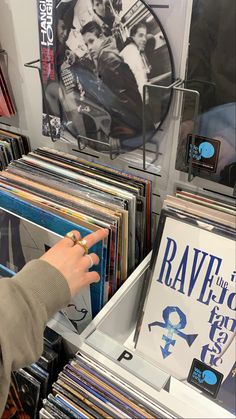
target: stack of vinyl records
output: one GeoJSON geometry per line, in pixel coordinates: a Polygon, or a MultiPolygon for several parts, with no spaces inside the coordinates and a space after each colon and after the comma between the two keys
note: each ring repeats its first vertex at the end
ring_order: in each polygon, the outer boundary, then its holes
{"type": "MultiPolygon", "coordinates": [[[[70,230],[75,229],[79,230],[82,237],[100,228],[108,228],[110,232],[108,239],[95,245],[91,250],[96,252],[101,260],[99,266],[92,268],[97,270],[101,278],[99,283],[91,285],[91,309],[86,307],[87,311],[92,311],[92,316],[96,315],[101,308],[122,284],[128,276],[150,251],[151,243],[151,182],[147,180],[97,163],[85,161],[74,156],[46,148],[40,148],[35,151],[12,163],[0,176],[0,199],[2,211],[11,213],[18,217],[21,221],[12,220],[12,225],[18,225],[24,219],[63,237],[70,230]]],[[[10,264],[0,260],[0,264],[8,266],[13,272],[17,262],[10,264]]],[[[24,258],[26,262],[33,258],[33,254],[24,258]]],[[[50,247],[50,243],[44,243],[45,250],[50,247]]],[[[34,237],[39,237],[38,229],[34,237]]],[[[15,231],[14,235],[23,236],[15,231]]],[[[22,245],[23,253],[26,246],[22,245]]],[[[13,252],[10,248],[9,254],[13,252]]]]}
{"type": "Polygon", "coordinates": [[[3,51],[1,52],[0,53],[0,116],[10,117],[10,116],[14,115],[16,111],[15,109],[13,97],[6,67],[6,64],[4,58],[4,51],[3,51]]]}
{"type": "Polygon", "coordinates": [[[198,219],[201,221],[208,223],[216,223],[225,226],[225,228],[232,229],[234,230],[236,226],[236,203],[233,198],[228,202],[222,199],[214,197],[210,197],[205,194],[193,191],[186,190],[179,187],[176,192],[175,196],[167,196],[164,202],[164,208],[177,212],[181,213],[186,214],[194,219],[198,219]]]}
{"type": "Polygon", "coordinates": [[[150,419],[168,417],[161,408],[156,406],[153,402],[145,400],[139,391],[132,389],[122,380],[112,374],[98,363],[84,355],[77,354],[75,359],[68,364],[59,375],[57,382],[53,386],[52,392],[43,403],[43,407],[40,412],[40,418],[65,418],[140,418],[150,419]]]}
{"type": "Polygon", "coordinates": [[[136,338],[136,350],[159,367],[183,382],[189,383],[235,415],[235,393],[236,389],[235,376],[236,361],[235,356],[236,341],[235,298],[236,273],[235,266],[236,209],[234,197],[222,199],[209,194],[186,190],[178,189],[175,196],[167,196],[164,203],[154,244],[152,258],[143,295],[147,294],[140,309],[136,338]],[[205,377],[208,373],[215,379],[211,380],[205,377]]]}
{"type": "Polygon", "coordinates": [[[26,154],[30,151],[30,146],[29,139],[24,135],[4,129],[0,129],[0,170],[4,170],[8,165],[12,161],[21,157],[26,154]]]}
{"type": "Polygon", "coordinates": [[[43,400],[48,394],[51,391],[52,385],[61,369],[66,361],[62,362],[64,356],[64,350],[62,337],[48,327],[46,327],[44,334],[44,343],[43,352],[38,361],[24,368],[18,370],[12,373],[11,385],[4,413],[2,417],[5,418],[21,417],[25,419],[35,419],[39,417],[39,410],[41,409],[43,400]]]}

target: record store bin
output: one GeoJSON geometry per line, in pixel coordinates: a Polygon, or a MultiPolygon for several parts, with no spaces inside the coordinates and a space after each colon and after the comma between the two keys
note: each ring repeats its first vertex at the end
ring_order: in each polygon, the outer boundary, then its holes
{"type": "Polygon", "coordinates": [[[157,417],[166,418],[188,418],[192,419],[199,418],[234,418],[234,415],[227,411],[187,383],[181,381],[171,376],[135,350],[134,338],[143,288],[143,282],[150,265],[151,254],[149,254],[112,298],[80,335],[75,334],[59,315],[49,322],[49,326],[62,335],[68,347],[69,351],[81,353],[101,364],[101,369],[105,366],[108,371],[114,375],[115,380],[122,379],[126,384],[128,389],[134,392],[136,397],[154,409],[157,413],[157,417]]]}
{"type": "MultiPolygon", "coordinates": [[[[104,366],[118,383],[121,379],[127,391],[133,393],[139,401],[144,403],[155,411],[157,418],[188,418],[192,419],[201,418],[234,418],[233,414],[226,410],[186,382],[179,380],[172,376],[136,350],[134,341],[137,333],[137,324],[140,319],[140,310],[143,300],[143,286],[150,267],[151,254],[149,254],[84,330],[81,334],[77,334],[68,320],[61,313],[57,313],[47,325],[61,335],[69,352],[74,355],[76,351],[100,364],[102,370],[104,366]]],[[[112,161],[109,153],[102,155],[96,148],[90,153],[78,140],[70,142],[70,136],[68,132],[62,143],[54,142],[51,146],[56,149],[82,157],[86,157],[88,161],[98,158],[102,164],[113,165],[118,169],[124,170],[132,174],[143,176],[153,182],[153,195],[152,199],[153,211],[153,229],[155,234],[157,219],[160,213],[163,201],[168,193],[173,193],[173,186],[176,180],[185,186],[192,172],[179,174],[175,168],[175,148],[179,132],[181,111],[181,103],[189,40],[188,35],[193,0],[185,0],[175,1],[162,0],[158,6],[153,0],[148,0],[149,5],[155,4],[167,31],[172,49],[174,66],[173,80],[166,82],[161,92],[155,87],[150,94],[163,96],[169,87],[168,93],[171,100],[166,119],[160,130],[158,140],[158,146],[153,143],[146,147],[145,137],[140,137],[143,148],[139,153],[136,162],[136,155],[130,156],[112,161]]],[[[30,86],[34,92],[35,82],[34,73],[27,70],[24,74],[27,80],[29,103],[33,108],[28,117],[36,120],[34,125],[29,121],[34,139],[34,146],[41,146],[46,144],[46,138],[36,133],[40,125],[38,108],[34,107],[41,101],[42,93],[39,88],[39,102],[31,94],[30,86]]],[[[211,181],[195,178],[192,183],[193,188],[203,187],[211,189],[211,181]]],[[[27,45],[22,60],[22,68],[29,67],[32,51],[27,45]]],[[[129,26],[132,21],[129,16],[124,17],[124,31],[128,32],[129,26]]],[[[16,39],[19,44],[24,31],[19,30],[16,39]]],[[[163,40],[159,37],[157,41],[161,52],[163,40]]],[[[220,193],[225,191],[221,185],[217,185],[217,189],[220,193]]],[[[162,70],[161,78],[170,74],[162,70]]],[[[18,2],[14,2],[15,8],[19,7],[18,2]]],[[[22,23],[19,19],[19,28],[22,28],[22,23]]],[[[65,0],[57,3],[67,3],[65,0]]],[[[155,82],[155,77],[150,81],[155,82]]]]}

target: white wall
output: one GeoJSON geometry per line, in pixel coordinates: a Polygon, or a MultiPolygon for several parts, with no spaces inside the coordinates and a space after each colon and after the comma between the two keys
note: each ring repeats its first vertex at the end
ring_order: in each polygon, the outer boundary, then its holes
{"type": "Polygon", "coordinates": [[[18,127],[30,137],[33,146],[37,146],[43,143],[51,146],[51,141],[41,135],[42,98],[39,79],[37,70],[28,69],[24,67],[24,63],[39,58],[39,52],[38,29],[36,0],[0,0],[0,46],[8,52],[8,71],[18,112],[17,115],[11,118],[0,118],[0,122],[5,121],[13,126],[18,127]]]}

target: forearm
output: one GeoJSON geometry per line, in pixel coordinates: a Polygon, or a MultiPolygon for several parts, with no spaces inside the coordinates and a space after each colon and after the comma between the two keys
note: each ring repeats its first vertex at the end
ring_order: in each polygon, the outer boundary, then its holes
{"type": "Polygon", "coordinates": [[[52,315],[69,302],[70,296],[69,288],[66,281],[59,271],[44,261],[39,260],[31,262],[13,278],[5,278],[0,280],[0,293],[1,297],[0,314],[0,413],[7,395],[3,393],[8,389],[10,372],[37,360],[42,353],[43,345],[43,331],[48,320],[52,315]]]}

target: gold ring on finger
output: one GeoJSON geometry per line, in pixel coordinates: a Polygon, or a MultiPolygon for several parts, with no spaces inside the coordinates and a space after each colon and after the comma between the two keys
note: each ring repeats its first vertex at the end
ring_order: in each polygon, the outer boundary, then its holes
{"type": "Polygon", "coordinates": [[[83,247],[84,251],[85,251],[85,255],[88,255],[88,250],[89,250],[88,248],[87,241],[84,239],[80,240],[77,240],[76,244],[81,245],[79,246],[83,247]]]}
{"type": "Polygon", "coordinates": [[[72,240],[74,244],[75,245],[78,241],[77,237],[76,236],[73,232],[69,232],[64,236],[72,240]]]}

